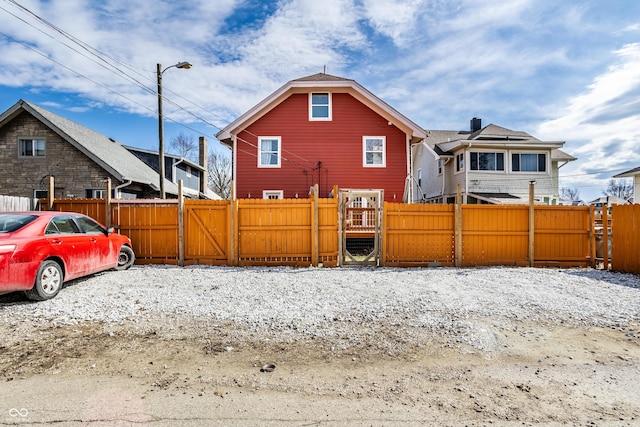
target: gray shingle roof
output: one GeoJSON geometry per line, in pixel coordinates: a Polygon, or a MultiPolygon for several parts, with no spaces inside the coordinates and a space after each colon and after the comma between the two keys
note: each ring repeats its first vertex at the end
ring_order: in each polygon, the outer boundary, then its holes
{"type": "Polygon", "coordinates": [[[560,146],[564,143],[556,141],[542,141],[523,131],[514,131],[494,124],[490,124],[472,133],[468,131],[434,130],[429,131],[425,142],[438,154],[444,156],[450,156],[457,149],[462,146],[467,146],[471,143],[489,145],[508,143],[513,146],[529,146],[529,144],[541,146],[552,147],[552,160],[557,161],[571,161],[576,160],[576,158],[554,147],[560,146]]]}
{"type": "MultiPolygon", "coordinates": [[[[155,189],[159,187],[159,178],[158,173],[148,166],[125,148],[122,144],[108,137],[36,105],[23,100],[21,100],[0,116],[0,127],[4,124],[8,118],[13,117],[22,110],[27,111],[54,131],[94,161],[98,165],[123,182],[130,181],[147,185],[155,189]]],[[[178,190],[176,185],[169,180],[165,180],[165,189],[168,193],[177,194],[178,190]]]]}
{"type": "Polygon", "coordinates": [[[313,75],[307,76],[292,80],[293,81],[354,81],[354,80],[346,78],[331,75],[324,73],[318,73],[313,75]]]}

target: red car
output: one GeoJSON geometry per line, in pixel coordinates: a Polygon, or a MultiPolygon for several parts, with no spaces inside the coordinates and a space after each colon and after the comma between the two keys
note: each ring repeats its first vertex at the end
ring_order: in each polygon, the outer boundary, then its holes
{"type": "Polygon", "coordinates": [[[55,297],[62,287],[63,283],[76,278],[109,269],[124,270],[132,266],[135,260],[129,237],[115,233],[112,228],[107,229],[89,217],[78,213],[46,211],[47,212],[22,212],[0,213],[0,294],[17,291],[24,291],[30,300],[45,300],[55,297]]]}

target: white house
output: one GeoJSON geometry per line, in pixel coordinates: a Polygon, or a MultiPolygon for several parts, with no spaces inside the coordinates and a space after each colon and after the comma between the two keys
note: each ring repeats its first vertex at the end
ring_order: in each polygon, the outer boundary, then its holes
{"type": "Polygon", "coordinates": [[[542,141],[525,132],[511,130],[492,124],[482,128],[480,118],[472,118],[469,131],[446,131],[439,130],[429,131],[427,138],[423,142],[412,147],[412,201],[426,203],[453,203],[459,184],[463,197],[463,202],[479,204],[515,204],[528,203],[530,183],[535,182],[535,197],[536,203],[553,205],[558,203],[559,199],[558,177],[560,168],[576,158],[560,150],[564,146],[564,141],[542,141]]]}
{"type": "Polygon", "coordinates": [[[633,199],[634,203],[640,203],[640,167],[635,168],[616,175],[612,178],[633,178],[634,186],[634,192],[633,199]]]}

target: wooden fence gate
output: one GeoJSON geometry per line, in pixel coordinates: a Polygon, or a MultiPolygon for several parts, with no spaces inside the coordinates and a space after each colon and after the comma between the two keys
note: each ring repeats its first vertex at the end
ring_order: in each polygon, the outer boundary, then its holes
{"type": "Polygon", "coordinates": [[[368,190],[340,189],[339,194],[339,248],[338,261],[339,265],[369,265],[378,266],[380,262],[380,256],[382,244],[382,216],[383,190],[368,190]]]}

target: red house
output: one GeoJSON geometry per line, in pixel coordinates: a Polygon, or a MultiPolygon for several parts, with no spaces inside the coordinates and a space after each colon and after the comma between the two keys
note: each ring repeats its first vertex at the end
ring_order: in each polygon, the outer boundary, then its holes
{"type": "Polygon", "coordinates": [[[327,197],[336,184],[339,188],[384,190],[384,200],[399,202],[406,199],[407,179],[410,174],[410,146],[423,140],[427,132],[353,80],[321,73],[290,81],[220,131],[216,137],[232,150],[234,190],[237,198],[284,198],[307,197],[312,186],[319,184],[319,197],[327,197]]]}

